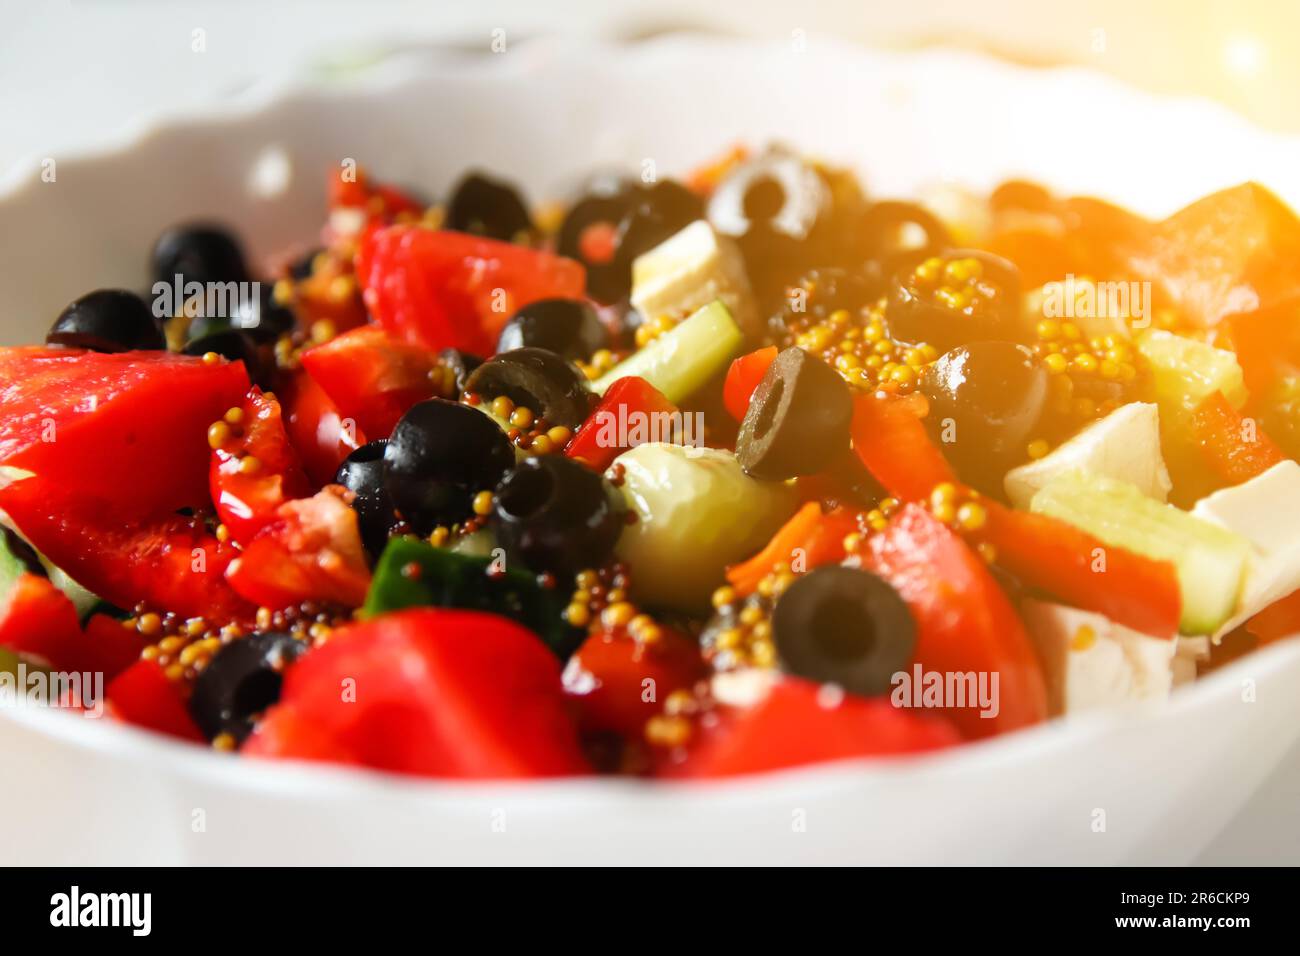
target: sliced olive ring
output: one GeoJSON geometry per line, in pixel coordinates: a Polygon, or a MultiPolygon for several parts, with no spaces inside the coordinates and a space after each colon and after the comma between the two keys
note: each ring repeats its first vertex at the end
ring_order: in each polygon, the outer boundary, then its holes
{"type": "Polygon", "coordinates": [[[820,472],[848,447],[852,402],[848,387],[841,376],[826,364],[797,347],[790,347],[779,353],[754,391],[736,441],[736,456],[746,473],[756,478],[779,480],[820,472]]]}
{"type": "Polygon", "coordinates": [[[211,739],[225,732],[241,742],[251,731],[256,717],[280,699],[283,672],[308,648],[306,643],[290,635],[281,633],[255,633],[222,646],[195,679],[189,703],[190,712],[202,732],[211,739]]]}
{"type": "Polygon", "coordinates": [[[781,667],[787,673],[820,683],[834,683],[850,693],[871,697],[890,692],[894,675],[907,667],[916,649],[916,624],[908,607],[893,587],[876,575],[859,569],[833,565],[820,567],[798,578],[778,599],[771,615],[772,633],[781,667]]]}
{"type": "Polygon", "coordinates": [[[863,254],[867,259],[896,264],[902,259],[912,261],[937,254],[951,244],[951,235],[939,219],[921,206],[903,201],[886,200],[872,204],[864,214],[859,229],[863,254]],[[924,240],[919,244],[903,244],[909,226],[924,233],[924,240]]]}
{"type": "Polygon", "coordinates": [[[973,341],[1014,338],[1020,318],[1022,287],[1018,268],[1007,259],[981,250],[951,249],[920,262],[913,258],[897,271],[891,283],[887,315],[891,334],[898,341],[915,344],[925,341],[942,351],[973,341]],[[942,284],[950,264],[972,262],[979,274],[964,279],[960,290],[947,290],[942,284]],[[942,265],[935,285],[924,286],[918,277],[921,270],[937,259],[942,265]]]}
{"type": "Polygon", "coordinates": [[[575,366],[556,353],[537,347],[526,347],[499,354],[480,365],[468,378],[465,390],[485,399],[505,396],[519,406],[524,406],[553,426],[558,425],[574,430],[585,420],[591,408],[593,397],[587,380],[575,366]]]}
{"type": "Polygon", "coordinates": [[[517,189],[510,184],[478,173],[469,173],[455,188],[448,203],[444,226],[449,229],[509,242],[519,235],[534,232],[534,225],[517,189]]]}
{"type": "Polygon", "coordinates": [[[609,482],[591,470],[563,456],[549,455],[525,459],[507,474],[496,488],[491,523],[498,542],[533,571],[571,575],[582,569],[606,564],[624,527],[626,506],[622,496],[609,482]]]}
{"type": "Polygon", "coordinates": [[[84,295],[66,307],[56,320],[46,337],[47,344],[103,352],[119,352],[137,349],[148,350],[161,350],[167,347],[161,329],[144,300],[131,291],[118,289],[102,289],[84,295]]]}

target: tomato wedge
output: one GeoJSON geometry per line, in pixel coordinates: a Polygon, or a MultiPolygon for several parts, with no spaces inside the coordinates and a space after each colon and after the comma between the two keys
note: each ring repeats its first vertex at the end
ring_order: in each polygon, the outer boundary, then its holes
{"type": "Polygon", "coordinates": [[[768,346],[739,357],[732,362],[725,377],[723,395],[724,405],[733,419],[740,422],[747,412],[752,395],[778,353],[777,346],[768,346]]]}
{"type": "Polygon", "coordinates": [[[461,233],[399,225],[377,230],[364,237],[356,261],[356,270],[369,311],[379,324],[412,344],[421,344],[434,352],[451,346],[478,355],[491,355],[503,324],[521,307],[546,298],[581,298],[585,288],[585,271],[580,263],[541,251],[461,233]]]}
{"type": "Polygon", "coordinates": [[[1047,717],[1047,694],[1041,667],[1017,613],[982,561],[957,535],[918,504],[907,504],[891,520],[886,530],[869,538],[870,546],[862,564],[889,582],[910,607],[919,629],[914,661],[926,672],[954,674],[997,675],[997,715],[983,718],[977,706],[951,707],[946,712],[968,737],[985,737],[1038,723],[1047,717]]]}
{"type": "Polygon", "coordinates": [[[311,481],[318,487],[332,482],[344,459],[367,442],[367,437],[354,420],[345,417],[332,400],[306,370],[300,370],[280,388],[279,397],[282,403],[284,424],[290,443],[298,455],[311,481]]]}
{"type": "MultiPolygon", "coordinates": [[[[169,513],[181,508],[207,505],[208,497],[206,432],[209,425],[241,400],[249,385],[243,365],[158,352],[92,353],[74,349],[0,348],[0,463],[34,473],[43,488],[58,490],[60,497],[113,515],[116,520],[169,513]]],[[[5,507],[6,489],[0,489],[0,507],[5,507]]]]}
{"type": "Polygon", "coordinates": [[[1229,485],[1236,485],[1257,476],[1285,459],[1285,455],[1255,421],[1247,421],[1228,401],[1220,390],[1205,398],[1193,412],[1192,425],[1194,439],[1205,463],[1220,479],[1229,485]]]}
{"type": "Polygon", "coordinates": [[[831,699],[817,683],[787,677],[779,679],[762,700],[751,707],[720,707],[717,721],[711,726],[699,728],[681,763],[665,765],[662,775],[674,777],[722,777],[761,772],[821,762],[866,757],[904,756],[956,745],[962,739],[950,723],[938,715],[895,708],[886,697],[867,699],[843,694],[831,699]]]}
{"type": "Polygon", "coordinates": [[[356,514],[343,499],[343,488],[331,484],[311,498],[287,502],[278,509],[273,520],[260,531],[230,565],[225,575],[231,586],[247,600],[265,608],[280,609],[309,600],[334,603],[354,607],[363,603],[370,584],[370,573],[360,537],[356,514]]]}
{"type": "Polygon", "coordinates": [[[846,508],[840,507],[824,514],[817,501],[809,501],[802,506],[776,533],[758,554],[746,561],[728,568],[726,574],[728,583],[743,597],[751,594],[765,576],[771,572],[776,564],[797,564],[802,566],[799,570],[806,571],[822,565],[841,561],[845,555],[843,544],[845,537],[858,529],[856,516],[846,508]]]}
{"type": "Polygon", "coordinates": [[[353,419],[364,433],[376,439],[388,437],[404,413],[416,403],[433,396],[434,388],[429,375],[435,364],[435,356],[422,346],[409,344],[388,331],[375,326],[361,326],[302,353],[302,365],[336,404],[343,414],[353,419]]]}
{"type": "Polygon", "coordinates": [[[854,450],[868,471],[892,494],[905,501],[927,498],[936,484],[956,481],[949,463],[932,442],[920,417],[916,413],[915,406],[910,400],[875,396],[862,396],[855,401],[851,432],[854,450]]]}
{"type": "Polygon", "coordinates": [[[235,542],[243,544],[274,518],[276,510],[287,500],[310,494],[309,484],[285,431],[278,401],[254,387],[241,403],[239,421],[228,427],[230,437],[212,452],[210,471],[211,496],[219,517],[235,542]],[[252,471],[246,463],[250,455],[256,463],[252,471]]]}
{"type": "Polygon", "coordinates": [[[301,658],[285,675],[281,699],[243,746],[244,753],[262,757],[331,760],[409,774],[472,779],[504,779],[588,773],[562,693],[558,660],[532,633],[505,618],[478,612],[415,608],[339,628],[327,643],[301,658]]]}
{"type": "Polygon", "coordinates": [[[603,472],[616,457],[634,445],[654,440],[670,441],[673,431],[673,422],[678,421],[679,409],[651,384],[640,377],[630,376],[615,381],[566,446],[564,452],[567,457],[582,461],[594,470],[603,472]]]}

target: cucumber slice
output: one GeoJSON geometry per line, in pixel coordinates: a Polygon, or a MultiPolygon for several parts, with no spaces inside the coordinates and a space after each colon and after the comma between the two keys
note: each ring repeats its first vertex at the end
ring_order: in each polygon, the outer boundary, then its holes
{"type": "Polygon", "coordinates": [[[740,348],[743,338],[741,330],[721,301],[715,301],[700,309],[684,321],[630,356],[592,384],[592,389],[602,395],[613,382],[624,377],[635,376],[642,377],[674,403],[680,403],[700,388],[712,377],[723,370],[740,348]]]}
{"type": "Polygon", "coordinates": [[[1215,391],[1221,391],[1234,408],[1241,408],[1247,397],[1242,371],[1234,354],[1199,341],[1161,330],[1152,330],[1137,339],[1137,348],[1151,366],[1155,396],[1162,412],[1178,420],[1215,391]]]}
{"type": "Polygon", "coordinates": [[[380,557],[362,613],[365,618],[413,607],[437,607],[484,611],[507,617],[534,631],[561,659],[566,659],[580,644],[584,633],[568,625],[561,616],[570,596],[561,588],[543,589],[532,574],[517,568],[508,568],[496,574],[488,574],[495,558],[456,553],[415,538],[393,538],[380,557]],[[405,569],[412,565],[419,569],[414,575],[405,569]]]}
{"type": "MultiPolygon", "coordinates": [[[[98,597],[74,580],[65,572],[51,563],[42,555],[36,552],[36,557],[52,584],[66,595],[72,602],[80,619],[85,620],[93,610],[103,604],[98,597]]],[[[20,574],[28,570],[25,560],[14,554],[9,542],[11,536],[16,536],[19,541],[26,541],[9,523],[5,515],[0,511],[0,595],[5,594],[20,574]]]]}
{"type": "Polygon", "coordinates": [[[1031,504],[1031,511],[1047,514],[1087,531],[1107,544],[1126,549],[1151,558],[1170,561],[1176,566],[1182,599],[1181,633],[1190,634],[1212,634],[1232,616],[1237,604],[1251,548],[1246,538],[1166,504],[1152,500],[1131,484],[1077,470],[1061,474],[1036,493],[1031,504]]]}

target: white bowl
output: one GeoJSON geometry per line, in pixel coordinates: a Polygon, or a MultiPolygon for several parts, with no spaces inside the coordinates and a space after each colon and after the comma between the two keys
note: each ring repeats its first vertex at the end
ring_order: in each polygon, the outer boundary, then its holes
{"type": "MultiPolygon", "coordinates": [[[[875,195],[905,196],[942,180],[985,190],[1008,175],[1028,175],[1063,191],[1094,193],[1157,216],[1216,188],[1254,177],[1300,205],[1300,142],[1261,132],[1207,103],[1151,98],[1078,70],[1028,71],[965,54],[869,54],[815,37],[779,47],[679,38],[627,48],[524,44],[504,54],[409,52],[352,76],[307,78],[288,87],[257,89],[222,107],[140,125],[103,150],[55,159],[55,182],[42,181],[39,156],[0,183],[1,343],[38,341],[62,304],[95,285],[141,286],[150,242],[163,227],[183,217],[216,217],[236,225],[259,257],[311,241],[322,220],[325,171],[351,157],[385,178],[442,190],[471,163],[517,178],[539,199],[593,166],[651,161],[664,173],[679,172],[733,142],[782,139],[858,169],[875,195]]],[[[7,861],[35,863],[710,863],[1186,863],[1210,842],[1300,736],[1300,641],[1292,640],[1254,654],[1179,692],[1159,711],[1094,714],[921,759],[840,763],[729,782],[665,785],[603,779],[491,786],[409,780],[325,767],[236,760],[103,721],[38,710],[0,713],[1,816],[15,822],[3,839],[7,861]]]]}

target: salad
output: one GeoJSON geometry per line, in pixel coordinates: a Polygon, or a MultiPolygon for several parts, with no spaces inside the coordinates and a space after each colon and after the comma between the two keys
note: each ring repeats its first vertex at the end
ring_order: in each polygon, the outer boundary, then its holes
{"type": "Polygon", "coordinates": [[[102,691],[52,702],[249,758],[317,760],[434,777],[490,779],[596,774],[673,778],[723,777],[838,759],[929,752],[1110,706],[1159,706],[1179,685],[1300,627],[1300,329],[1300,220],[1265,188],[1249,183],[1208,196],[1160,222],[1013,179],[986,197],[948,191],[915,203],[869,196],[850,172],[777,146],[733,149],[678,181],[599,173],[568,202],[530,205],[513,184],[471,171],[438,203],[345,162],[328,176],[328,214],[316,241],[255,265],[230,227],[182,222],[152,249],[148,290],[96,289],[66,306],[42,344],[0,349],[0,683],[71,673],[102,677],[102,691]]]}

